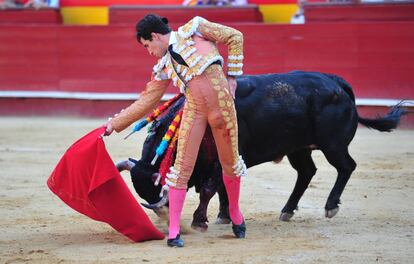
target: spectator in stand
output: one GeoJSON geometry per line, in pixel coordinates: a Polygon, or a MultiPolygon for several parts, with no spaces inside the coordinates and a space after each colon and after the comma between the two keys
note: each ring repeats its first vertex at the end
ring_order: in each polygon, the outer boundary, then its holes
{"type": "Polygon", "coordinates": [[[205,5],[223,5],[223,2],[228,2],[225,0],[184,0],[183,5],[188,6],[205,5]],[[218,3],[219,1],[220,3],[220,4],[218,3]]]}
{"type": "Polygon", "coordinates": [[[304,14],[303,5],[306,1],[307,0],[299,0],[297,1],[298,9],[295,13],[291,18],[290,23],[293,24],[304,24],[305,22],[305,18],[304,14]]]}
{"type": "Polygon", "coordinates": [[[193,6],[197,5],[198,1],[196,0],[184,0],[182,4],[184,6],[193,6]]]}
{"type": "Polygon", "coordinates": [[[247,5],[248,3],[248,1],[246,0],[230,0],[231,5],[236,6],[247,5]]]}
{"type": "Polygon", "coordinates": [[[0,0],[0,9],[2,10],[10,8],[22,8],[23,6],[23,4],[18,1],[12,0],[0,0]]]}
{"type": "Polygon", "coordinates": [[[59,8],[59,0],[29,0],[24,2],[27,2],[25,3],[24,3],[24,7],[33,7],[36,9],[47,7],[54,8],[59,8]]]}
{"type": "Polygon", "coordinates": [[[30,8],[32,7],[36,9],[47,7],[54,8],[59,8],[59,0],[0,0],[0,9],[13,8],[30,8]]]}
{"type": "Polygon", "coordinates": [[[183,5],[187,6],[204,5],[226,6],[229,5],[235,6],[242,5],[246,5],[248,4],[247,0],[184,0],[183,5]]]}
{"type": "MultiPolygon", "coordinates": [[[[359,4],[363,1],[361,0],[327,0],[327,2],[332,3],[342,3],[355,4],[359,4]]],[[[372,2],[384,2],[384,0],[371,0],[371,3],[372,2]]],[[[390,0],[391,3],[394,0],[390,0]]],[[[367,0],[369,1],[370,1],[370,0],[367,0]]]]}

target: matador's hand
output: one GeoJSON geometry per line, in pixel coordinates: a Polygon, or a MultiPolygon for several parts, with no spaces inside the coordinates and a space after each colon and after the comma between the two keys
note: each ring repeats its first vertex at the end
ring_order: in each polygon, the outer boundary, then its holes
{"type": "Polygon", "coordinates": [[[110,122],[109,121],[103,125],[106,129],[104,133],[104,136],[108,136],[111,135],[111,134],[113,131],[114,130],[110,122]]]}
{"type": "Polygon", "coordinates": [[[231,76],[227,76],[227,80],[229,85],[231,96],[232,94],[233,99],[235,99],[235,94],[237,86],[237,82],[235,77],[231,76]]]}

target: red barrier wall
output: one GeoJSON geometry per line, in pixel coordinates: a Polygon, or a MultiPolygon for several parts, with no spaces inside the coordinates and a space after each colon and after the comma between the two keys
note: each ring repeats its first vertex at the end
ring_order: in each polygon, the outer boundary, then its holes
{"type": "Polygon", "coordinates": [[[391,3],[374,3],[354,4],[332,3],[306,4],[304,7],[304,12],[306,19],[306,23],[321,22],[343,22],[348,21],[352,22],[361,21],[414,21],[414,3],[402,3],[394,2],[396,3],[389,2],[391,3]]]}
{"type": "Polygon", "coordinates": [[[33,24],[62,24],[62,18],[59,9],[51,9],[43,8],[39,10],[27,9],[12,9],[0,10],[0,24],[23,24],[27,25],[28,23],[33,24]]]}
{"type": "Polygon", "coordinates": [[[110,24],[116,24],[125,23],[134,26],[139,19],[150,13],[155,13],[161,16],[168,18],[170,22],[179,23],[185,23],[196,16],[201,16],[208,20],[220,23],[243,22],[263,22],[263,18],[257,6],[253,5],[246,5],[248,6],[226,7],[226,6],[218,8],[214,6],[191,7],[171,6],[164,8],[157,6],[148,6],[144,7],[140,6],[114,6],[109,8],[109,18],[110,24]]]}
{"type": "MultiPolygon", "coordinates": [[[[374,23],[337,23],[298,25],[232,24],[245,34],[245,65],[244,70],[246,74],[253,74],[275,72],[284,72],[296,69],[329,72],[342,76],[352,84],[357,97],[394,98],[414,98],[414,48],[414,22],[378,22],[374,23]]],[[[86,26],[82,27],[53,25],[43,26],[20,26],[0,26],[0,90],[49,90],[72,91],[117,92],[133,92],[140,91],[148,80],[151,68],[155,61],[136,41],[134,27],[118,26],[99,27],[95,26],[86,26]]],[[[169,91],[177,91],[174,87],[169,91]]]]}

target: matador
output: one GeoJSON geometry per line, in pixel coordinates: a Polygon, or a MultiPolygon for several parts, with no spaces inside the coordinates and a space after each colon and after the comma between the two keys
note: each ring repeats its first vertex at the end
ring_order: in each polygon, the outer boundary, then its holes
{"type": "Polygon", "coordinates": [[[210,126],[216,145],[220,162],[223,170],[223,180],[229,200],[229,211],[232,222],[232,230],[237,238],[244,238],[246,230],[245,222],[239,207],[240,185],[240,176],[246,175],[246,166],[238,151],[238,130],[234,99],[236,84],[235,76],[242,75],[243,57],[243,34],[236,29],[209,21],[201,17],[195,17],[176,31],[172,31],[168,24],[168,19],[150,13],[136,24],[137,39],[147,50],[150,54],[159,58],[158,63],[153,67],[152,76],[138,100],[115,116],[106,123],[106,135],[110,135],[113,130],[120,132],[148,113],[158,104],[171,81],[185,95],[186,99],[179,134],[176,159],[165,181],[169,189],[169,232],[167,245],[173,247],[184,247],[184,242],[180,235],[180,220],[187,189],[187,184],[193,171],[202,138],[208,125],[210,126]],[[223,70],[224,61],[217,48],[217,43],[223,43],[228,47],[227,74],[223,70]]]}

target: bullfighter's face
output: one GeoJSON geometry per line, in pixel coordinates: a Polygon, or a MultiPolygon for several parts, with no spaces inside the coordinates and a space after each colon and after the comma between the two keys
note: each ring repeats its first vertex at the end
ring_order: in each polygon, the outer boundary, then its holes
{"type": "Polygon", "coordinates": [[[141,37],[141,42],[142,44],[147,50],[150,55],[153,56],[160,58],[164,56],[167,51],[168,45],[167,43],[167,46],[160,35],[161,34],[153,33],[150,35],[152,36],[152,40],[146,40],[142,38],[141,37]]]}

